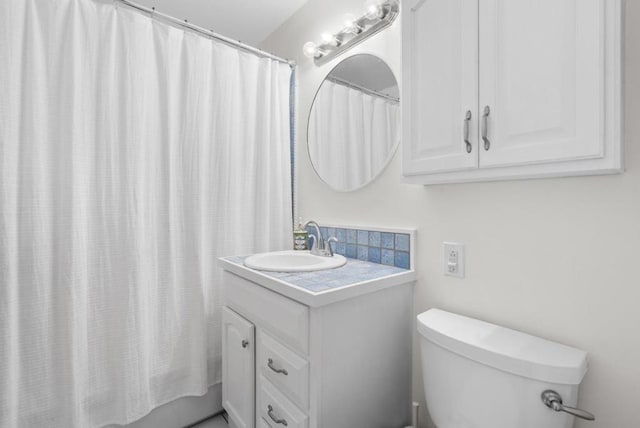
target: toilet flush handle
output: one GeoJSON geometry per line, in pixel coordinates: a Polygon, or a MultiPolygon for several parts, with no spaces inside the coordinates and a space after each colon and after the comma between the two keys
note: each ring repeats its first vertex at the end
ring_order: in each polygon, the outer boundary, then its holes
{"type": "Polygon", "coordinates": [[[551,390],[547,390],[542,393],[541,398],[543,403],[548,407],[557,412],[565,412],[579,418],[592,421],[595,420],[595,416],[589,412],[579,409],[563,405],[563,401],[560,395],[555,391],[551,390]]]}

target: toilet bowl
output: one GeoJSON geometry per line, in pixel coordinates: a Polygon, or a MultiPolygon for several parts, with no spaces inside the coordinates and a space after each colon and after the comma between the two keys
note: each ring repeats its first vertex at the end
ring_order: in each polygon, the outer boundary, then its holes
{"type": "Polygon", "coordinates": [[[587,356],[584,351],[474,319],[436,309],[432,309],[419,315],[417,326],[420,336],[421,356],[424,386],[428,411],[437,428],[573,428],[575,416],[548,407],[540,400],[543,393],[550,390],[558,393],[564,405],[575,407],[578,397],[578,389],[587,369],[587,356]]]}

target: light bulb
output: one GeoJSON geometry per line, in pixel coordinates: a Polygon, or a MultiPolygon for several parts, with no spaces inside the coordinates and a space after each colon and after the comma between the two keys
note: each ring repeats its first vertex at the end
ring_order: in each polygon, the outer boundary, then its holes
{"type": "Polygon", "coordinates": [[[355,15],[354,15],[350,13],[345,13],[347,14],[343,15],[343,23],[345,27],[350,27],[355,23],[356,19],[355,15]]]}
{"type": "Polygon", "coordinates": [[[380,19],[384,17],[384,12],[380,0],[367,0],[365,4],[365,10],[366,10],[365,14],[368,19],[380,19]]]}
{"type": "Polygon", "coordinates": [[[348,13],[343,16],[343,19],[344,31],[349,33],[356,34],[360,33],[363,29],[362,27],[357,24],[357,18],[352,14],[348,13]]]}
{"type": "Polygon", "coordinates": [[[317,46],[314,42],[310,41],[303,45],[303,51],[304,55],[308,58],[314,58],[318,56],[319,56],[319,50],[317,46]]]}
{"type": "Polygon", "coordinates": [[[332,34],[327,32],[323,32],[325,33],[322,33],[321,38],[325,43],[330,45],[335,46],[339,45],[339,40],[332,34]]]}

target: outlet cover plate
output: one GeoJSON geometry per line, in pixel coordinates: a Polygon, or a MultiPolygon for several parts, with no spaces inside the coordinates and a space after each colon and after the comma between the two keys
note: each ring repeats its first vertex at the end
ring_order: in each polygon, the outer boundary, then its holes
{"type": "Polygon", "coordinates": [[[448,276],[463,278],[465,277],[465,248],[464,244],[451,242],[443,242],[443,273],[448,276]]]}

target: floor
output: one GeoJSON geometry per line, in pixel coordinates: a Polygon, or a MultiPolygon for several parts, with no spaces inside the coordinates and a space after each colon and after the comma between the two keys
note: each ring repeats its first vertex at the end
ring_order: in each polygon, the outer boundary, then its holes
{"type": "Polygon", "coordinates": [[[198,424],[191,427],[189,428],[228,428],[228,425],[222,416],[223,415],[220,415],[202,422],[198,424]]]}

